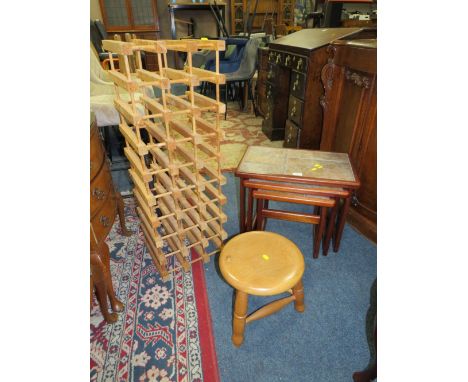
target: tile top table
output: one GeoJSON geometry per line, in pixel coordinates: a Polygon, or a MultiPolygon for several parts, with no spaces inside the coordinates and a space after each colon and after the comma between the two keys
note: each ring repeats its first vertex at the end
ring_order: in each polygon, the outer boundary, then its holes
{"type": "MultiPolygon", "coordinates": [[[[257,179],[280,182],[286,182],[324,186],[339,187],[351,191],[359,188],[360,182],[347,153],[342,153],[284,148],[274,148],[259,146],[249,146],[246,151],[235,173],[236,176],[241,178],[240,187],[240,231],[245,232],[245,188],[243,181],[247,179],[257,179]]],[[[341,214],[338,230],[340,237],[343,228],[350,201],[349,196],[345,201],[341,214]]]]}
{"type": "Polygon", "coordinates": [[[249,146],[246,151],[235,173],[237,176],[245,178],[257,178],[266,179],[264,175],[271,177],[277,177],[283,179],[287,178],[291,182],[331,185],[343,187],[355,188],[359,187],[360,183],[350,161],[347,153],[341,153],[283,148],[274,148],[259,146],[249,146]]]}

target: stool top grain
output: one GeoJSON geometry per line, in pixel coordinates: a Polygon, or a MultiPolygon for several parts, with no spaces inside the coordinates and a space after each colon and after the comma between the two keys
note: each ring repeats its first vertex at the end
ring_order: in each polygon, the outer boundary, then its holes
{"type": "Polygon", "coordinates": [[[298,283],[304,273],[304,261],[302,253],[292,241],[276,233],[261,231],[251,231],[232,238],[224,247],[221,253],[219,261],[221,273],[228,283],[236,289],[252,295],[268,296],[278,294],[288,290],[298,283]]]}
{"type": "Polygon", "coordinates": [[[341,153],[310,150],[305,150],[281,148],[274,148],[258,146],[249,146],[236,171],[236,176],[241,176],[248,175],[249,178],[255,175],[274,175],[290,177],[292,182],[295,179],[308,179],[320,181],[325,184],[329,180],[340,185],[358,186],[359,182],[351,164],[347,153],[341,153]]]}

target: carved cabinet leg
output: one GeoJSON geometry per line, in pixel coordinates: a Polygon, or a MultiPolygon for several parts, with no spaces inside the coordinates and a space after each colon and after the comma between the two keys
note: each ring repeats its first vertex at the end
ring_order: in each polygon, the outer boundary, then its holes
{"type": "Polygon", "coordinates": [[[105,279],[107,287],[107,292],[109,299],[111,303],[112,309],[115,312],[119,312],[123,311],[123,305],[115,296],[110,270],[110,254],[108,246],[105,242],[102,243],[101,252],[105,267],[105,279]]]}
{"type": "Polygon", "coordinates": [[[233,328],[232,341],[235,346],[239,347],[243,342],[244,338],[244,334],[245,324],[248,306],[248,294],[242,291],[236,290],[235,302],[233,318],[233,328]]]}
{"type": "Polygon", "coordinates": [[[116,191],[115,194],[116,201],[119,219],[120,227],[121,225],[122,235],[127,236],[131,236],[132,232],[127,229],[125,222],[124,206],[123,199],[120,193],[116,191]]]}
{"type": "Polygon", "coordinates": [[[104,263],[100,255],[96,252],[92,252],[90,256],[92,278],[94,285],[98,302],[102,313],[104,318],[108,323],[112,323],[116,321],[118,317],[116,313],[110,313],[107,298],[108,295],[106,278],[105,274],[106,272],[104,263]]]}

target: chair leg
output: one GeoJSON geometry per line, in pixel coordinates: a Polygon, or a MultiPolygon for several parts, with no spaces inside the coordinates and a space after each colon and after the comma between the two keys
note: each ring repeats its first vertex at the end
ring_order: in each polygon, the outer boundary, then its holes
{"type": "Polygon", "coordinates": [[[233,322],[233,328],[232,341],[235,346],[238,347],[243,343],[244,337],[244,332],[248,306],[248,294],[242,291],[236,290],[236,294],[234,307],[233,322]]]}
{"type": "Polygon", "coordinates": [[[255,117],[259,116],[258,115],[258,112],[254,96],[253,94],[252,85],[251,81],[249,79],[248,84],[248,88],[249,96],[251,97],[252,101],[253,108],[255,117]]]}
{"type": "Polygon", "coordinates": [[[127,229],[125,222],[124,206],[123,199],[121,195],[117,190],[115,193],[118,215],[122,233],[123,236],[131,236],[132,232],[127,229]]]}

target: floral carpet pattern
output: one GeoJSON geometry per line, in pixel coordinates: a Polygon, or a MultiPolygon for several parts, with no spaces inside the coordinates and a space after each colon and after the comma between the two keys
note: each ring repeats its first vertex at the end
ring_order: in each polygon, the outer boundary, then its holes
{"type": "Polygon", "coordinates": [[[192,272],[176,272],[172,280],[162,282],[145,247],[133,199],[128,197],[125,201],[125,211],[127,227],[135,233],[131,237],[120,236],[120,225],[116,221],[107,240],[111,254],[111,271],[114,288],[117,297],[124,305],[124,311],[119,314],[118,322],[107,325],[95,300],[91,312],[90,381],[186,382],[219,381],[218,371],[202,262],[193,263],[192,272]]]}
{"type": "Polygon", "coordinates": [[[227,107],[227,117],[225,121],[222,115],[221,120],[221,126],[225,134],[225,138],[221,143],[221,150],[222,158],[221,167],[223,171],[232,171],[236,169],[248,146],[255,145],[274,147],[283,147],[283,141],[270,141],[268,137],[262,132],[262,123],[263,119],[259,116],[257,117],[250,111],[240,111],[237,102],[230,102],[227,107]]]}

